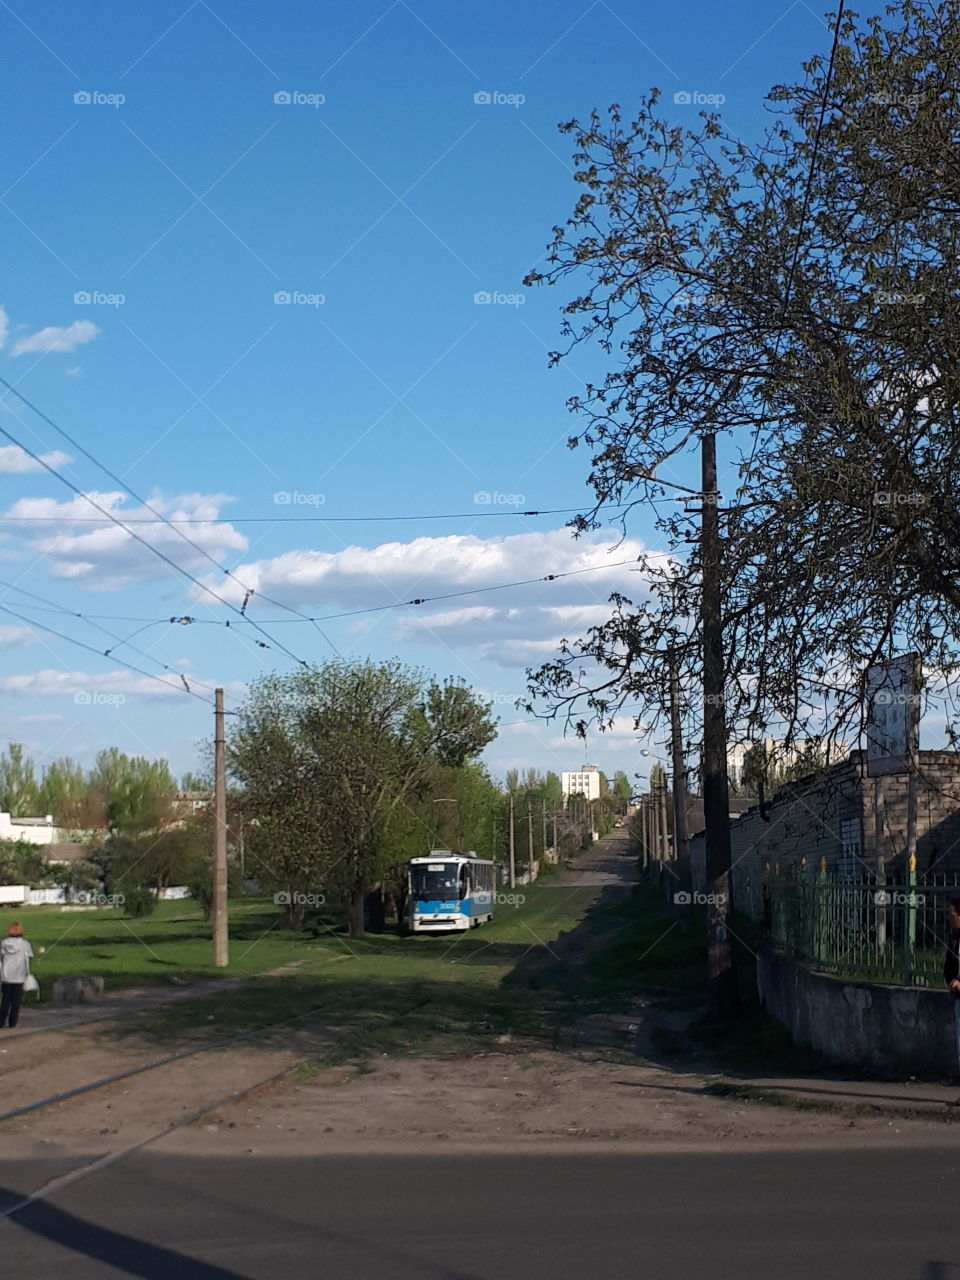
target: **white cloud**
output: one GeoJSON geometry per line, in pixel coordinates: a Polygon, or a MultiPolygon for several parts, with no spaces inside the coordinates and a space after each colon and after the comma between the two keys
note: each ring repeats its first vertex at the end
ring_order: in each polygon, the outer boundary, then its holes
{"type": "MultiPolygon", "coordinates": [[[[196,520],[200,523],[174,525],[134,523],[131,527],[148,546],[102,514],[98,507],[112,513],[119,520],[153,520],[153,514],[144,507],[126,508],[124,492],[91,492],[89,496],[98,506],[80,496],[64,502],[46,498],[27,498],[17,501],[3,514],[19,518],[14,532],[28,539],[31,552],[51,558],[51,577],[73,581],[91,589],[110,590],[174,575],[174,571],[148,548],[154,547],[197,576],[211,565],[204,552],[218,561],[247,549],[247,539],[229,524],[219,520],[219,508],[230,499],[225,495],[190,494],[171,497],[152,496],[151,506],[169,520],[196,520]]],[[[215,589],[223,591],[218,577],[215,589]]]]}
{"type": "MultiPolygon", "coordinates": [[[[239,566],[237,576],[254,588],[292,605],[327,605],[360,608],[488,588],[516,581],[534,581],[496,598],[496,609],[512,601],[556,603],[558,589],[568,601],[572,595],[582,602],[601,601],[614,589],[639,591],[639,580],[624,561],[635,561],[643,552],[642,544],[631,538],[614,545],[601,534],[574,540],[567,529],[484,539],[473,535],[423,536],[408,543],[390,542],[371,548],[352,546],[334,553],[297,549],[273,558],[239,566]],[[562,587],[538,580],[549,574],[564,574],[584,570],[591,571],[565,581],[562,587]]],[[[242,600],[242,593],[234,586],[232,599],[242,600]]]]}
{"type": "MultiPolygon", "coordinates": [[[[15,696],[42,696],[67,697],[74,701],[76,695],[110,694],[141,698],[187,696],[182,683],[169,673],[161,674],[160,679],[154,679],[121,669],[95,674],[84,672],[47,669],[0,678],[0,692],[15,696]]],[[[220,683],[229,697],[243,697],[248,686],[241,682],[220,683]]],[[[187,678],[193,691],[207,696],[208,690],[200,686],[199,680],[187,678]]],[[[88,703],[75,702],[81,711],[97,705],[96,701],[88,703]]],[[[213,686],[214,681],[207,680],[203,684],[213,686]]]]}
{"type": "MultiPolygon", "coordinates": [[[[43,471],[43,466],[18,445],[0,446],[0,474],[23,474],[43,471]]],[[[55,469],[61,468],[73,460],[70,456],[59,451],[52,451],[38,455],[42,462],[55,469]]]]}
{"type": "Polygon", "coordinates": [[[36,353],[54,354],[71,352],[79,346],[91,342],[100,332],[99,327],[89,321],[76,321],[67,327],[48,326],[27,337],[17,340],[12,349],[12,356],[36,353]]]}
{"type": "Polygon", "coordinates": [[[10,323],[9,316],[6,310],[5,306],[0,305],[0,348],[5,344],[9,335],[10,327],[10,323]]]}
{"type": "Polygon", "coordinates": [[[28,628],[13,626],[6,626],[0,625],[0,649],[8,648],[38,643],[38,636],[28,628]]]}

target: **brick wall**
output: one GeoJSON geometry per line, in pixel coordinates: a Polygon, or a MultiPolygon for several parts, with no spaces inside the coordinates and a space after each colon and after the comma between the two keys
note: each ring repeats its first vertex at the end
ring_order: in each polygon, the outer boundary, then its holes
{"type": "MultiPolygon", "coordinates": [[[[789,784],[767,808],[768,822],[755,808],[731,824],[734,909],[756,919],[763,918],[762,891],[767,862],[772,875],[778,863],[783,871],[806,857],[808,874],[814,875],[824,857],[830,870],[847,870],[858,877],[862,869],[875,867],[877,816],[875,779],[865,778],[862,752],[853,752],[850,759],[830,768],[818,779],[789,784]]],[[[920,752],[918,786],[918,873],[960,871],[960,758],[952,752],[920,752]]],[[[903,869],[907,812],[907,775],[893,775],[881,779],[885,861],[888,873],[903,869]]],[[[706,892],[704,837],[700,832],[691,839],[691,869],[694,890],[706,892]]]]}

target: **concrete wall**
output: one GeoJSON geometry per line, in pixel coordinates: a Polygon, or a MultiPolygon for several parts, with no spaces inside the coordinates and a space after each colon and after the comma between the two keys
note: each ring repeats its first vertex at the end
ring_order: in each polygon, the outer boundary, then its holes
{"type": "Polygon", "coordinates": [[[757,968],[758,994],[768,1013],[782,1023],[796,1043],[816,1050],[833,1063],[872,1068],[880,1072],[939,1078],[956,1076],[959,1072],[953,1001],[945,991],[850,982],[813,973],[767,945],[761,948],[757,968]]]}

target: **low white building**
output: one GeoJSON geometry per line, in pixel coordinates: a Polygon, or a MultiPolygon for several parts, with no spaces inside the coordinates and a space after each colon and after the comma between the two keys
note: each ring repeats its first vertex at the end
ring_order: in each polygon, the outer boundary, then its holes
{"type": "Polygon", "coordinates": [[[589,802],[598,799],[601,793],[600,781],[601,777],[601,772],[597,766],[586,764],[578,771],[566,771],[562,773],[561,778],[562,790],[565,797],[582,794],[589,802]]]}
{"type": "Polygon", "coordinates": [[[10,813],[0,812],[0,841],[21,841],[38,845],[48,845],[69,842],[71,834],[55,825],[52,814],[42,818],[23,818],[13,819],[10,813]]]}

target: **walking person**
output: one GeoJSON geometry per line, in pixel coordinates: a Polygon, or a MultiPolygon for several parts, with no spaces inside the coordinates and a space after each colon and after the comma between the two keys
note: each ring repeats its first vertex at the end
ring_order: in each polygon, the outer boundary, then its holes
{"type": "Polygon", "coordinates": [[[13,922],[8,929],[8,936],[0,942],[0,1028],[7,1026],[14,1028],[18,1023],[24,988],[30,972],[28,963],[33,956],[32,947],[23,935],[23,926],[18,922],[13,922]]]}

